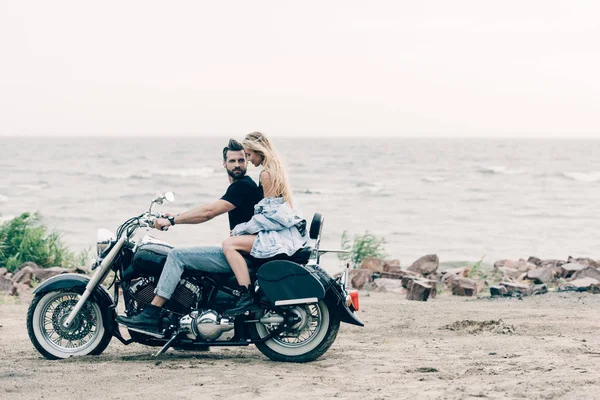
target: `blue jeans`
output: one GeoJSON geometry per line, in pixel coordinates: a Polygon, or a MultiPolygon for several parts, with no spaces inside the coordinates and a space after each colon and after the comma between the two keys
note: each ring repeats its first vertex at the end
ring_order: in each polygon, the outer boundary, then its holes
{"type": "Polygon", "coordinates": [[[223,253],[222,247],[218,246],[197,246],[199,247],[181,248],[174,248],[169,253],[158,283],[155,294],[165,299],[169,299],[177,286],[185,269],[192,270],[203,271],[211,273],[233,273],[229,264],[223,253]]]}

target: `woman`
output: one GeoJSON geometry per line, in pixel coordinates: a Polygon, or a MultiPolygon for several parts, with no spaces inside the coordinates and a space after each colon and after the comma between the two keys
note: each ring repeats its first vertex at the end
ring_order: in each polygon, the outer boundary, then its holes
{"type": "Polygon", "coordinates": [[[262,166],[263,170],[260,174],[258,190],[262,199],[255,207],[253,218],[246,223],[238,224],[231,232],[232,236],[223,242],[223,250],[240,286],[242,294],[235,308],[226,311],[225,315],[239,315],[250,309],[253,304],[253,291],[250,287],[251,282],[246,262],[241,253],[249,254],[256,258],[268,258],[282,253],[292,255],[306,244],[306,221],[293,211],[292,195],[285,171],[274,147],[264,134],[256,132],[247,135],[242,144],[247,154],[247,160],[257,167],[262,166]]]}

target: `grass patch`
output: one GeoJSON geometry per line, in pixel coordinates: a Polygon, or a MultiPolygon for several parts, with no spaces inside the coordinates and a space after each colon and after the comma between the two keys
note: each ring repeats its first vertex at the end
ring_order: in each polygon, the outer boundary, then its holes
{"type": "Polygon", "coordinates": [[[59,234],[55,231],[51,231],[39,222],[39,214],[24,213],[19,216],[0,225],[0,268],[5,267],[10,272],[14,272],[23,262],[33,262],[43,268],[58,266],[68,268],[85,265],[89,257],[89,250],[76,253],[68,249],[63,243],[59,234]]]}
{"type": "Polygon", "coordinates": [[[352,239],[348,231],[344,231],[341,238],[341,246],[343,250],[348,250],[350,253],[339,253],[338,258],[343,261],[351,263],[352,268],[359,268],[364,259],[368,257],[385,258],[387,255],[385,251],[385,239],[377,236],[367,231],[362,235],[354,235],[352,239]]]}

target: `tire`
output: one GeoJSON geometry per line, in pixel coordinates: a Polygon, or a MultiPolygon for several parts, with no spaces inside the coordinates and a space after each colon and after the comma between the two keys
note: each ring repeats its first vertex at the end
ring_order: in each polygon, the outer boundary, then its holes
{"type": "Polygon", "coordinates": [[[99,355],[104,351],[112,339],[107,314],[91,296],[84,305],[73,323],[73,329],[67,330],[61,327],[61,323],[75,304],[81,293],[76,289],[68,289],[37,294],[34,298],[28,310],[27,317],[27,328],[29,337],[35,348],[46,358],[52,360],[68,358],[72,356],[93,355],[99,355]]]}
{"type": "MultiPolygon", "coordinates": [[[[273,361],[302,363],[314,361],[325,353],[331,346],[335,340],[339,329],[340,322],[338,318],[334,313],[330,312],[328,306],[323,300],[316,304],[289,307],[292,310],[299,311],[303,309],[309,313],[313,310],[318,310],[317,327],[315,331],[312,335],[298,343],[288,343],[281,337],[275,337],[261,343],[254,343],[259,351],[273,361]]],[[[265,337],[269,332],[265,325],[256,322],[252,327],[257,338],[265,337]]]]}

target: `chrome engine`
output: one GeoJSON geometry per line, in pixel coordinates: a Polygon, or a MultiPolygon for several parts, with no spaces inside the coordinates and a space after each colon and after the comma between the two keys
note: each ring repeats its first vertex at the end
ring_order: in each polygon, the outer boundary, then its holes
{"type": "Polygon", "coordinates": [[[181,318],[179,322],[180,326],[180,332],[186,335],[189,339],[196,340],[201,339],[211,341],[219,339],[224,340],[229,340],[231,336],[223,333],[234,330],[234,321],[222,317],[220,314],[213,310],[203,310],[201,311],[194,311],[187,315],[181,318]],[[221,336],[228,336],[222,339],[221,336]]]}
{"type": "MultiPolygon", "coordinates": [[[[169,302],[169,308],[180,313],[187,313],[189,309],[196,306],[201,290],[198,286],[186,280],[182,279],[173,293],[169,302]]],[[[154,276],[141,279],[129,288],[130,294],[137,303],[137,308],[142,308],[151,302],[155,295],[156,282],[154,276]]]]}

